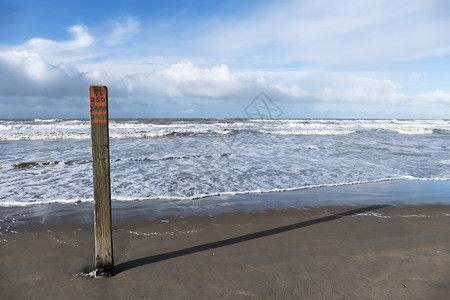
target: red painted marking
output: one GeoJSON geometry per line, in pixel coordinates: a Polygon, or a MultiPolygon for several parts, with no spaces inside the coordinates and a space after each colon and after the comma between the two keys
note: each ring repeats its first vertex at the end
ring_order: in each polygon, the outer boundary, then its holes
{"type": "Polygon", "coordinates": [[[108,113],[105,111],[91,111],[91,113],[89,114],[94,115],[105,115],[108,113]]]}
{"type": "Polygon", "coordinates": [[[95,120],[91,120],[91,124],[105,124],[109,121],[106,119],[99,119],[95,120]]]}

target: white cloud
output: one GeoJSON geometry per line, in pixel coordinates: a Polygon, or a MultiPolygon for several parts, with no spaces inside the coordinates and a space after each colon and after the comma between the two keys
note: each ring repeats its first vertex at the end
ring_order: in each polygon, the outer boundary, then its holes
{"type": "Polygon", "coordinates": [[[79,72],[75,67],[67,64],[62,64],[54,65],[49,63],[38,54],[25,51],[4,51],[0,53],[0,72],[1,76],[0,83],[0,96],[35,96],[58,97],[68,97],[80,94],[80,89],[85,90],[88,83],[83,73],[79,72]]]}
{"type": "Polygon", "coordinates": [[[108,45],[112,46],[116,46],[124,43],[127,41],[139,31],[140,27],[140,22],[136,19],[132,17],[128,17],[124,18],[120,18],[114,21],[110,22],[111,26],[113,27],[112,31],[108,36],[107,40],[104,42],[108,45]]]}
{"type": "Polygon", "coordinates": [[[145,56],[152,57],[165,56],[166,60],[175,63],[182,60],[211,65],[223,64],[256,67],[274,66],[296,62],[315,63],[321,65],[366,65],[389,61],[415,59],[439,55],[450,54],[450,37],[447,30],[450,26],[450,18],[439,9],[446,1],[404,0],[369,0],[365,1],[347,0],[328,1],[324,0],[306,1],[285,0],[265,2],[253,9],[245,16],[214,19],[200,18],[188,35],[185,28],[180,28],[176,32],[170,31],[177,26],[176,20],[171,20],[171,30],[163,27],[156,32],[154,27],[143,28],[138,19],[132,16],[122,17],[109,21],[109,25],[93,31],[99,34],[94,37],[84,25],[76,25],[68,28],[73,38],[67,41],[57,41],[35,37],[17,49],[38,53],[48,61],[54,63],[69,63],[76,62],[78,67],[99,63],[95,58],[99,58],[111,64],[110,68],[122,69],[122,74],[131,72],[116,64],[115,59],[133,59],[139,61],[145,56]],[[136,38],[138,32],[144,33],[136,38]]]}
{"type": "Polygon", "coordinates": [[[366,1],[342,0],[332,1],[318,0],[316,1],[276,1],[254,12],[245,19],[228,21],[223,20],[209,31],[202,44],[210,51],[225,53],[230,57],[251,57],[267,61],[268,64],[280,64],[292,61],[306,61],[324,64],[359,64],[412,59],[446,54],[450,54],[450,36],[447,29],[450,28],[450,20],[446,14],[441,14],[436,1],[413,0],[407,1],[376,0],[366,1]]]}
{"type": "Polygon", "coordinates": [[[436,90],[436,91],[428,93],[421,94],[416,96],[416,99],[423,102],[428,102],[437,103],[450,104],[450,93],[446,93],[442,91],[438,90],[436,90]]]}
{"type": "Polygon", "coordinates": [[[62,42],[57,42],[52,40],[40,38],[34,38],[28,41],[24,46],[26,48],[33,51],[38,52],[46,53],[64,51],[72,50],[89,47],[94,43],[95,39],[90,35],[86,26],[78,25],[74,25],[67,30],[73,35],[73,39],[68,41],[62,42]]]}
{"type": "Polygon", "coordinates": [[[133,82],[126,78],[115,73],[108,72],[101,70],[95,69],[85,73],[85,76],[90,85],[107,85],[110,91],[110,94],[120,97],[129,97],[134,94],[133,82]]]}
{"type": "Polygon", "coordinates": [[[313,94],[308,91],[302,89],[297,85],[286,86],[284,85],[274,84],[276,85],[270,85],[269,88],[269,93],[273,94],[281,98],[281,99],[296,100],[310,100],[316,97],[313,94]]]}
{"type": "MultiPolygon", "coordinates": [[[[0,52],[0,74],[9,74],[0,81],[0,96],[44,96],[49,98],[79,96],[84,96],[88,85],[104,84],[108,86],[113,96],[126,98],[143,97],[156,100],[161,99],[190,97],[195,98],[245,100],[252,99],[259,91],[264,90],[277,101],[303,102],[348,103],[370,104],[384,102],[393,104],[408,101],[409,97],[399,91],[399,86],[389,80],[378,80],[362,77],[346,78],[346,83],[351,86],[346,89],[326,88],[317,93],[310,92],[296,84],[289,85],[269,83],[259,71],[257,76],[250,73],[233,72],[226,64],[204,68],[197,66],[190,62],[181,62],[147,73],[124,76],[100,70],[94,70],[84,73],[69,64],[50,64],[39,55],[35,53],[12,51],[0,52]]],[[[417,99],[429,101],[449,101],[449,95],[439,91],[418,96],[417,99]]]]}
{"type": "Polygon", "coordinates": [[[235,73],[231,72],[228,66],[223,64],[218,66],[213,66],[209,68],[202,68],[197,66],[190,62],[179,62],[168,66],[170,67],[162,69],[146,74],[139,74],[126,77],[133,82],[134,90],[136,93],[142,92],[153,95],[172,97],[185,97],[218,98],[228,98],[242,94],[254,89],[258,84],[256,79],[252,76],[241,73],[235,73]]]}
{"type": "Polygon", "coordinates": [[[93,48],[96,44],[96,40],[89,32],[87,26],[81,25],[75,25],[68,28],[68,32],[71,34],[72,38],[66,41],[57,41],[49,39],[39,38],[34,38],[19,46],[13,48],[14,50],[25,51],[32,53],[37,53],[47,61],[54,64],[67,63],[72,63],[98,57],[106,51],[93,51],[93,48]]]}
{"type": "MultiPolygon", "coordinates": [[[[132,104],[134,99],[147,99],[151,102],[174,98],[181,99],[185,98],[198,99],[207,99],[208,103],[213,103],[214,99],[234,101],[246,101],[253,98],[259,91],[265,91],[276,102],[302,103],[306,102],[317,105],[324,111],[328,104],[330,108],[340,104],[359,105],[358,109],[372,106],[382,110],[385,107],[406,107],[420,103],[429,103],[446,104],[450,103],[450,94],[439,90],[414,97],[407,96],[401,92],[399,85],[389,80],[379,80],[371,78],[343,76],[334,82],[334,87],[325,88],[316,92],[309,91],[307,85],[278,83],[271,78],[259,71],[254,74],[233,71],[225,64],[209,67],[200,67],[190,62],[180,62],[146,73],[121,76],[115,73],[95,69],[88,72],[81,72],[71,64],[50,64],[38,54],[25,51],[2,51],[0,55],[0,99],[7,99],[13,97],[41,97],[40,103],[33,101],[29,102],[29,109],[34,105],[39,109],[51,100],[41,100],[76,97],[86,97],[87,86],[95,84],[104,84],[108,86],[113,97],[130,99],[132,104]]],[[[184,107],[183,114],[194,113],[189,107],[184,107]]],[[[301,74],[302,80],[307,79],[305,74],[301,74]]],[[[292,76],[292,72],[287,73],[292,76]]]]}
{"type": "Polygon", "coordinates": [[[393,104],[401,102],[405,102],[409,100],[408,96],[399,92],[399,87],[390,80],[378,80],[370,78],[364,78],[361,77],[352,79],[353,86],[350,88],[340,92],[330,88],[323,89],[317,96],[318,100],[329,102],[351,102],[365,104],[384,102],[389,102],[393,104]]]}
{"type": "Polygon", "coordinates": [[[171,98],[193,97],[202,98],[229,98],[236,97],[240,98],[255,94],[261,85],[255,77],[239,73],[234,73],[225,65],[213,66],[209,68],[201,68],[189,62],[181,62],[173,64],[166,68],[159,69],[148,73],[123,76],[113,73],[96,69],[86,72],[81,72],[71,64],[52,64],[48,62],[38,54],[25,51],[5,51],[0,53],[0,73],[2,77],[0,81],[0,96],[26,97],[31,96],[43,96],[52,98],[59,97],[84,96],[88,85],[108,85],[113,96],[132,98],[136,96],[171,98]]]}

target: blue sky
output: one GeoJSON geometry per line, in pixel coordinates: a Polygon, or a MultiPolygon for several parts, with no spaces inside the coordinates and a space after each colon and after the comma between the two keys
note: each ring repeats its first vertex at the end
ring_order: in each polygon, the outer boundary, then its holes
{"type": "Polygon", "coordinates": [[[384,0],[238,1],[137,1],[117,2],[94,0],[88,1],[24,0],[20,1],[0,0],[0,118],[88,118],[88,85],[104,84],[109,87],[110,117],[245,117],[244,109],[263,90],[283,111],[283,118],[450,118],[450,17],[450,2],[445,0],[384,0]]]}

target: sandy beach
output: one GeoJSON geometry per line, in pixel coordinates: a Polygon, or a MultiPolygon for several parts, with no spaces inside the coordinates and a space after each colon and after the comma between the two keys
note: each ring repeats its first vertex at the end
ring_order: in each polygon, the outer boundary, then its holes
{"type": "Polygon", "coordinates": [[[115,267],[115,277],[90,278],[87,273],[93,271],[94,247],[92,216],[92,203],[43,205],[24,207],[0,207],[0,299],[79,299],[104,297],[119,299],[446,299],[450,293],[450,208],[448,194],[450,185],[448,181],[434,182],[406,181],[314,189],[266,194],[235,196],[236,206],[220,207],[220,197],[198,201],[190,207],[180,205],[157,209],[145,201],[113,203],[113,232],[115,267]],[[321,205],[314,205],[314,199],[322,199],[321,205]],[[435,204],[425,204],[431,199],[435,204]]]}

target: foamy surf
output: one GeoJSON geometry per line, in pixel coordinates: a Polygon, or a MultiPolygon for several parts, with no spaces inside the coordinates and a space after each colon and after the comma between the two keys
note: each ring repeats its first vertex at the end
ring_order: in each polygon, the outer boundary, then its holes
{"type": "MultiPolygon", "coordinates": [[[[293,119],[271,120],[211,119],[144,119],[140,120],[110,120],[110,137],[112,196],[115,201],[165,200],[188,201],[216,196],[227,196],[266,193],[394,180],[450,180],[448,141],[450,137],[450,122],[446,120],[307,120],[293,119]]],[[[35,205],[45,203],[79,203],[92,200],[92,182],[90,129],[88,120],[38,119],[34,120],[0,120],[0,141],[2,152],[0,160],[0,206],[35,205]]]]}

